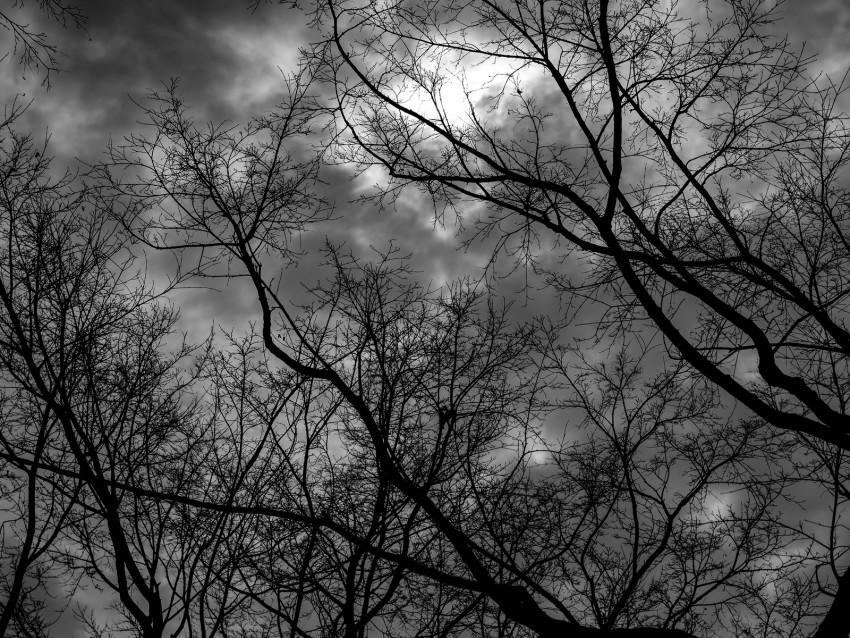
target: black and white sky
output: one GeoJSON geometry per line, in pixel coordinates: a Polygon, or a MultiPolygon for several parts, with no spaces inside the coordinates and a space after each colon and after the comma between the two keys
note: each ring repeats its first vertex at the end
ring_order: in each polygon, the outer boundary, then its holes
{"type": "MultiPolygon", "coordinates": [[[[7,104],[19,93],[32,103],[20,125],[39,135],[49,133],[51,151],[59,165],[75,166],[78,162],[98,162],[110,138],[117,141],[139,128],[140,110],[132,100],[143,100],[148,90],[160,88],[169,78],[180,77],[182,94],[197,120],[242,122],[273,107],[282,97],[282,74],[297,67],[299,50],[316,37],[304,13],[287,5],[260,3],[252,12],[246,0],[80,0],[79,6],[87,17],[87,32],[62,28],[46,19],[35,1],[30,0],[11,10],[20,20],[45,33],[63,55],[61,72],[51,75],[51,90],[44,89],[41,76],[26,72],[7,58],[0,68],[0,93],[7,104]]],[[[337,220],[317,230],[314,240],[327,233],[333,242],[346,241],[352,249],[366,251],[370,245],[382,247],[392,238],[403,252],[410,252],[424,279],[438,284],[464,274],[476,276],[489,253],[486,249],[461,252],[454,228],[436,229],[428,205],[414,196],[402,200],[392,211],[379,212],[373,207],[350,202],[381,177],[370,173],[351,180],[352,169],[339,165],[324,174],[329,197],[334,201],[337,220]]],[[[774,25],[778,32],[787,33],[792,43],[806,43],[806,50],[819,56],[813,68],[839,80],[850,63],[850,3],[846,0],[787,0],[782,7],[783,20],[774,25]]],[[[242,311],[253,304],[233,288],[223,295],[197,295],[185,300],[183,319],[192,323],[212,317],[225,326],[239,323],[247,317],[242,311]]],[[[524,286],[525,277],[518,275],[509,294],[524,286]]],[[[11,49],[10,34],[3,33],[3,49],[11,49]]]]}
{"type": "MultiPolygon", "coordinates": [[[[7,105],[19,94],[32,103],[16,127],[50,137],[50,150],[59,165],[73,168],[100,160],[110,139],[118,140],[138,129],[142,114],[136,102],[171,78],[180,77],[182,93],[197,120],[243,122],[274,107],[284,94],[282,74],[297,68],[300,47],[308,45],[315,36],[304,13],[287,5],[263,2],[252,13],[246,0],[78,0],[87,20],[86,30],[64,29],[46,19],[35,0],[4,0],[5,5],[21,5],[7,10],[36,31],[43,31],[63,55],[60,72],[51,75],[51,88],[47,90],[39,74],[27,73],[9,57],[0,64],[0,96],[7,105]]],[[[403,253],[410,253],[423,281],[438,285],[464,275],[478,277],[491,252],[483,245],[463,251],[454,227],[441,228],[433,223],[433,208],[412,191],[388,211],[352,201],[382,177],[370,171],[355,178],[354,168],[339,164],[323,171],[326,193],[335,204],[335,220],[315,229],[309,243],[318,247],[326,234],[335,243],[346,242],[356,253],[367,254],[370,245],[383,249],[392,239],[403,253]]],[[[774,29],[819,58],[810,68],[840,81],[850,64],[850,0],[786,0],[774,29]]],[[[209,333],[212,322],[224,329],[243,329],[256,314],[252,292],[237,281],[219,293],[186,290],[179,301],[184,327],[200,338],[209,333]]],[[[551,293],[540,287],[526,292],[524,272],[515,272],[502,292],[540,311],[555,302],[551,293]]],[[[307,267],[290,272],[291,287],[317,274],[307,267]]],[[[11,34],[0,30],[0,52],[12,50],[11,34]]],[[[705,0],[709,6],[719,0],[705,0]]]]}
{"type": "MultiPolygon", "coordinates": [[[[299,49],[315,38],[302,11],[273,3],[262,3],[252,12],[246,0],[81,0],[78,5],[87,17],[86,31],[62,28],[46,19],[35,2],[28,2],[15,14],[35,31],[43,31],[63,55],[60,73],[51,73],[49,90],[42,85],[43,76],[29,73],[8,59],[0,68],[0,90],[7,104],[18,94],[33,102],[17,125],[39,136],[50,135],[50,152],[56,159],[56,165],[75,167],[100,161],[109,140],[117,141],[140,128],[141,111],[135,103],[173,78],[180,78],[180,91],[197,122],[228,120],[238,125],[273,108],[283,97],[283,75],[298,67],[299,49]]],[[[316,229],[306,240],[319,247],[326,237],[336,244],[344,243],[357,253],[367,254],[372,246],[383,249],[391,239],[404,253],[413,253],[424,279],[439,285],[461,273],[479,271],[486,258],[485,253],[458,252],[454,229],[435,230],[432,214],[421,214],[421,206],[406,206],[404,198],[392,211],[379,214],[374,208],[350,203],[379,177],[370,172],[352,180],[352,171],[344,166],[328,167],[322,174],[327,198],[335,204],[335,221],[316,229]]],[[[222,328],[237,327],[252,315],[253,305],[248,289],[233,284],[219,294],[186,294],[180,301],[183,323],[202,332],[208,331],[211,318],[222,328]]],[[[299,280],[300,273],[289,273],[289,279],[299,280]]],[[[11,38],[1,46],[11,49],[11,38]]]]}

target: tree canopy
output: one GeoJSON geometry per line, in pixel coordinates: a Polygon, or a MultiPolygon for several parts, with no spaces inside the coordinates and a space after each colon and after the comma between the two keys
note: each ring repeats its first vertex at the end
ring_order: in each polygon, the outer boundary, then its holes
{"type": "MultiPolygon", "coordinates": [[[[71,615],[92,635],[201,636],[849,636],[850,577],[847,550],[850,350],[846,84],[812,72],[816,61],[777,31],[778,5],[764,0],[666,3],[653,0],[320,1],[292,12],[313,29],[297,70],[283,78],[278,107],[234,122],[196,122],[175,80],[137,102],[141,126],[80,173],[56,171],[46,145],[16,128],[22,108],[13,103],[0,130],[0,375],[2,635],[49,636],[71,615]],[[411,191],[420,192],[421,215],[457,232],[458,249],[484,245],[493,254],[482,270],[434,286],[392,242],[364,254],[329,240],[306,256],[302,239],[347,222],[346,206],[382,207],[411,191]],[[245,322],[194,341],[177,327],[187,289],[214,295],[224,284],[251,292],[245,322]],[[379,172],[382,181],[358,202],[331,202],[323,185],[330,167],[379,172]],[[522,267],[554,302],[535,315],[509,300],[499,273],[522,267]],[[307,258],[317,264],[297,295],[289,280],[307,258]]],[[[82,14],[63,3],[44,3],[43,9],[83,24],[82,14]]],[[[20,63],[46,74],[54,65],[23,57],[20,63]]]]}

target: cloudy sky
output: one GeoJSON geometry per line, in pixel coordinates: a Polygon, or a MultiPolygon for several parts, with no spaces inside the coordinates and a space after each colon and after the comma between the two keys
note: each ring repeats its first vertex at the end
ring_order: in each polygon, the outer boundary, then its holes
{"type": "MultiPolygon", "coordinates": [[[[146,93],[173,77],[180,77],[183,94],[198,120],[241,122],[274,106],[282,96],[282,72],[295,68],[299,48],[316,36],[307,26],[306,16],[299,10],[265,3],[251,13],[245,0],[79,0],[79,5],[87,17],[87,32],[73,29],[64,30],[44,19],[35,0],[27,0],[22,8],[7,9],[14,2],[5,0],[3,10],[47,36],[65,56],[60,73],[51,75],[51,89],[47,92],[40,76],[27,72],[7,58],[0,66],[0,91],[7,105],[20,93],[33,103],[17,126],[40,136],[50,131],[52,152],[60,165],[99,161],[110,138],[118,140],[137,129],[141,113],[132,100],[143,100],[146,93]]],[[[337,220],[315,231],[315,244],[326,234],[335,242],[347,241],[352,248],[364,254],[370,243],[381,248],[394,239],[403,251],[412,253],[424,280],[439,283],[467,273],[476,277],[489,252],[484,248],[461,253],[451,227],[447,232],[434,231],[428,204],[408,197],[396,210],[383,212],[350,201],[376,178],[370,174],[351,181],[349,169],[338,167],[325,172],[329,196],[335,201],[337,220]]],[[[807,50],[820,56],[814,68],[840,79],[850,62],[850,3],[846,0],[786,0],[784,7],[785,20],[775,26],[779,32],[788,33],[792,43],[807,42],[807,50]]],[[[181,301],[184,322],[206,334],[211,318],[223,327],[237,326],[256,316],[252,292],[235,284],[221,294],[189,292],[181,301]]],[[[504,292],[510,296],[523,286],[524,277],[518,272],[504,292]]],[[[547,305],[547,291],[532,292],[530,306],[547,305]]],[[[8,32],[0,31],[0,51],[9,51],[13,46],[8,32]]],[[[291,280],[316,275],[300,270],[291,280]]]]}
{"type": "MultiPolygon", "coordinates": [[[[170,78],[179,76],[184,97],[198,119],[241,122],[274,106],[281,96],[282,74],[297,64],[298,49],[316,36],[307,26],[307,18],[300,10],[264,2],[252,13],[246,0],[80,0],[79,5],[87,17],[87,32],[62,28],[46,20],[33,0],[8,13],[44,33],[64,55],[61,73],[53,74],[49,92],[41,85],[42,77],[26,72],[8,59],[0,67],[0,89],[7,104],[18,93],[34,101],[20,124],[40,136],[49,130],[52,151],[59,163],[73,166],[78,158],[89,163],[99,160],[110,137],[118,140],[139,127],[140,111],[130,98],[138,100],[170,78]]],[[[344,166],[326,172],[329,194],[336,204],[337,221],[319,230],[316,239],[327,233],[334,241],[347,241],[354,250],[366,250],[370,244],[381,246],[393,238],[404,251],[413,252],[424,279],[438,283],[465,273],[476,275],[486,258],[486,250],[460,253],[452,229],[435,233],[424,203],[411,198],[392,212],[380,214],[372,208],[348,203],[376,177],[370,174],[352,182],[344,166]]],[[[784,7],[785,19],[775,27],[820,56],[818,68],[840,77],[850,60],[850,4],[844,0],[788,0],[784,7]]],[[[195,295],[183,310],[186,321],[212,316],[224,324],[240,323],[241,309],[253,305],[236,290],[228,290],[226,295],[195,295]]],[[[12,48],[9,33],[2,33],[4,50],[12,48]]],[[[523,287],[524,276],[518,276],[511,288],[523,287]]]]}
{"type": "MultiPolygon", "coordinates": [[[[171,78],[180,78],[181,91],[196,120],[243,122],[274,107],[283,95],[282,74],[296,67],[299,49],[315,37],[302,11],[265,2],[251,12],[246,0],[80,0],[79,5],[87,17],[87,32],[60,28],[44,18],[35,1],[8,13],[48,37],[64,55],[61,72],[50,75],[50,90],[41,85],[43,78],[7,61],[0,67],[0,90],[8,104],[17,92],[33,103],[17,125],[40,136],[49,131],[51,152],[60,166],[99,161],[110,138],[117,141],[138,129],[142,113],[132,100],[142,101],[150,89],[158,89],[171,78]]],[[[484,251],[477,254],[457,252],[453,231],[435,233],[431,218],[410,206],[386,214],[348,203],[375,182],[372,174],[352,182],[349,170],[339,166],[323,172],[329,198],[334,201],[337,220],[316,230],[309,238],[313,245],[320,245],[325,237],[366,255],[370,245],[383,248],[390,239],[404,251],[417,254],[416,267],[427,281],[440,283],[461,272],[477,272],[486,258],[484,251]],[[427,253],[417,249],[427,243],[427,253]]],[[[210,317],[223,327],[244,324],[254,306],[251,290],[237,284],[217,295],[190,293],[180,300],[185,325],[206,326],[201,332],[208,333],[210,317]]],[[[10,50],[12,41],[6,35],[2,46],[10,50]]]]}

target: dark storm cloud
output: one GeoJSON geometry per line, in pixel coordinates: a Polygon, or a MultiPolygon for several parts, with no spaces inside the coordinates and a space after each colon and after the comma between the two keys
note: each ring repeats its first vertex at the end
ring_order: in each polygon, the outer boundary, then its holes
{"type": "Polygon", "coordinates": [[[785,18],[776,25],[777,32],[788,33],[792,43],[801,44],[806,42],[806,51],[817,55],[818,60],[810,69],[815,72],[822,70],[831,74],[843,75],[850,64],[850,3],[845,0],[813,0],[807,1],[791,0],[782,5],[781,15],[785,18]]]}
{"type": "MultiPolygon", "coordinates": [[[[32,0],[27,6],[34,26],[45,31],[67,57],[63,72],[52,77],[53,89],[46,93],[40,86],[41,78],[30,76],[22,80],[22,70],[6,61],[0,71],[0,87],[7,103],[18,90],[35,99],[22,125],[38,133],[48,128],[52,133],[52,149],[60,163],[73,163],[75,156],[87,161],[98,161],[110,136],[117,141],[136,129],[141,113],[129,96],[142,101],[146,92],[172,77],[181,77],[182,92],[199,121],[230,119],[238,123],[273,106],[282,94],[280,72],[292,69],[297,60],[297,49],[312,37],[300,12],[268,5],[251,15],[242,0],[85,0],[80,5],[88,17],[88,34],[45,23],[32,0]]],[[[325,235],[333,244],[344,244],[363,258],[373,255],[370,246],[383,251],[393,239],[401,255],[412,254],[412,266],[426,283],[441,284],[464,274],[478,277],[489,256],[489,245],[477,242],[470,251],[462,251],[450,219],[445,229],[433,224],[434,204],[413,187],[394,205],[381,212],[376,206],[348,203],[382,175],[377,171],[352,182],[350,167],[336,166],[323,170],[323,193],[336,204],[335,221],[320,226],[304,238],[302,247],[306,253],[302,265],[281,273],[284,291],[295,295],[303,283],[312,283],[324,273],[316,267],[325,235]]],[[[779,34],[789,32],[791,43],[807,42],[807,51],[820,53],[821,61],[811,66],[840,77],[850,60],[850,3],[846,0],[788,0],[783,9],[785,19],[774,26],[779,34]]],[[[246,328],[248,321],[257,317],[255,294],[241,279],[235,279],[217,292],[198,290],[185,292],[179,299],[185,326],[195,325],[194,337],[204,337],[214,319],[222,327],[246,328]]],[[[504,284],[500,292],[522,303],[529,302],[523,313],[546,312],[558,315],[558,301],[551,289],[542,289],[532,274],[520,267],[504,284]]],[[[564,266],[558,250],[542,254],[543,265],[562,270],[577,268],[580,274],[594,266],[589,260],[576,258],[564,266]]],[[[173,263],[167,258],[151,257],[166,267],[173,263]]]]}
{"type": "MultiPolygon", "coordinates": [[[[265,4],[252,14],[246,2],[229,0],[132,1],[88,0],[80,4],[87,18],[87,32],[60,28],[40,14],[35,3],[25,4],[25,20],[36,31],[44,31],[63,56],[61,72],[52,74],[49,92],[40,84],[43,78],[8,63],[0,68],[6,103],[17,92],[34,101],[18,124],[19,129],[32,131],[38,136],[49,130],[51,154],[55,155],[57,167],[76,165],[76,157],[88,164],[101,160],[109,139],[120,144],[123,137],[139,130],[143,114],[134,101],[143,103],[150,89],[159,89],[171,78],[180,77],[180,92],[197,122],[230,120],[237,125],[274,107],[284,94],[282,73],[292,72],[298,61],[298,48],[309,41],[303,13],[265,4]]],[[[194,335],[205,336],[213,319],[220,325],[243,326],[255,313],[252,297],[238,279],[218,293],[183,292],[176,301],[181,307],[185,326],[194,335]]],[[[148,259],[152,272],[168,272],[175,265],[169,255],[149,252],[148,259]]],[[[332,193],[345,201],[348,182],[342,179],[332,193]]]]}
{"type": "MultiPolygon", "coordinates": [[[[237,124],[274,106],[282,95],[282,74],[295,68],[298,49],[316,35],[305,27],[306,17],[298,11],[265,4],[252,14],[240,0],[118,2],[107,0],[90,0],[80,5],[88,18],[87,33],[47,23],[32,4],[32,24],[45,31],[67,57],[61,73],[52,75],[52,88],[48,93],[39,87],[40,77],[20,78],[20,69],[5,69],[14,76],[8,86],[36,97],[24,123],[32,131],[50,130],[52,151],[61,164],[73,164],[76,157],[92,163],[99,160],[109,138],[119,143],[122,137],[139,128],[140,110],[130,98],[143,102],[147,92],[173,77],[181,77],[180,89],[198,122],[230,120],[237,124]]],[[[308,253],[323,245],[325,234],[334,245],[344,244],[358,255],[371,256],[393,241],[402,254],[412,254],[414,267],[426,281],[439,285],[463,273],[477,277],[487,260],[487,250],[479,245],[470,252],[460,252],[451,222],[444,230],[433,224],[434,205],[411,188],[397,204],[380,213],[377,206],[349,204],[382,176],[370,173],[352,182],[350,167],[335,166],[323,170],[323,194],[335,204],[337,221],[324,225],[303,239],[308,253]]],[[[195,295],[184,315],[228,317],[250,305],[237,284],[220,295],[195,295]]],[[[293,280],[315,275],[315,257],[308,255],[304,267],[293,273],[293,280]]]]}
{"type": "Polygon", "coordinates": [[[75,29],[60,29],[30,7],[33,28],[45,31],[65,57],[61,73],[51,75],[52,88],[48,93],[39,87],[40,77],[22,78],[21,69],[11,67],[5,70],[15,74],[4,88],[7,98],[14,89],[36,98],[27,115],[26,124],[33,131],[51,128],[55,152],[64,160],[76,156],[87,159],[96,158],[110,135],[119,138],[136,127],[140,112],[128,96],[141,101],[149,90],[159,88],[172,77],[180,77],[182,93],[200,120],[244,119],[273,105],[280,95],[281,77],[279,70],[295,65],[298,47],[306,41],[301,14],[272,6],[262,7],[252,15],[245,3],[225,0],[153,1],[116,2],[107,0],[89,0],[80,5],[88,19],[88,35],[75,29]]]}
{"type": "MultiPolygon", "coordinates": [[[[272,107],[282,96],[281,71],[293,70],[299,48],[316,36],[306,26],[306,18],[300,11],[264,4],[253,15],[242,0],[84,0],[80,6],[88,18],[88,34],[74,29],[64,30],[44,19],[33,1],[25,5],[31,25],[45,32],[65,55],[62,72],[51,76],[53,89],[45,93],[38,77],[21,78],[23,70],[6,62],[0,71],[6,103],[19,90],[35,100],[22,125],[38,134],[50,128],[53,152],[61,164],[73,164],[75,156],[90,162],[99,160],[109,138],[116,140],[137,129],[141,113],[129,96],[142,101],[147,93],[172,77],[181,77],[181,90],[198,121],[229,119],[238,123],[272,107]]],[[[433,224],[434,205],[413,188],[394,206],[380,213],[376,206],[348,203],[383,176],[371,173],[351,182],[351,168],[338,166],[324,170],[324,194],[335,203],[337,221],[323,225],[304,238],[305,266],[287,273],[293,289],[303,279],[316,279],[316,249],[322,245],[325,234],[335,244],[344,243],[359,255],[368,256],[372,245],[381,251],[393,239],[402,254],[413,254],[413,265],[425,281],[440,284],[466,274],[478,277],[489,255],[489,246],[475,243],[468,252],[461,252],[451,219],[444,230],[433,224]]],[[[850,25],[850,4],[842,0],[787,1],[782,7],[784,19],[775,24],[776,33],[788,33],[793,44],[807,43],[807,51],[820,53],[820,62],[811,66],[813,72],[823,69],[834,75],[842,73],[850,60],[847,32],[850,25]]],[[[253,314],[252,301],[236,280],[223,294],[193,295],[183,314],[206,323],[213,316],[231,324],[253,314]]],[[[540,282],[526,281],[527,270],[516,271],[504,292],[522,299],[516,292],[528,283],[538,288],[540,282]]],[[[555,301],[551,292],[534,291],[535,309],[555,301]]],[[[719,7],[717,0],[710,0],[705,7],[719,7]]]]}

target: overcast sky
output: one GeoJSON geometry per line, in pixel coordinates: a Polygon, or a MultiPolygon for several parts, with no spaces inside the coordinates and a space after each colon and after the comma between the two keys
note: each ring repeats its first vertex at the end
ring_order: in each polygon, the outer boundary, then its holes
{"type": "MultiPolygon", "coordinates": [[[[272,107],[282,97],[281,71],[292,69],[298,60],[298,48],[314,37],[300,11],[265,3],[252,15],[245,0],[79,0],[88,19],[87,33],[46,23],[35,0],[26,0],[23,20],[44,31],[65,55],[62,72],[51,76],[52,89],[45,91],[41,77],[27,73],[7,59],[0,66],[0,90],[7,105],[18,92],[34,102],[19,125],[41,135],[50,130],[51,149],[60,164],[74,165],[77,157],[88,163],[99,160],[110,137],[117,140],[136,129],[140,113],[130,98],[143,99],[147,91],[174,77],[180,77],[184,97],[198,119],[243,121],[272,107]]],[[[349,203],[361,189],[368,187],[372,176],[353,182],[344,166],[325,172],[329,195],[335,201],[337,220],[317,231],[315,244],[325,232],[335,241],[347,241],[352,248],[363,252],[371,244],[381,247],[394,238],[403,251],[413,253],[424,280],[439,283],[464,274],[477,276],[488,254],[485,248],[461,253],[452,231],[434,232],[428,203],[410,196],[396,210],[379,214],[374,208],[349,203]]],[[[846,0],[786,0],[783,20],[775,28],[820,57],[813,71],[822,70],[839,79],[850,62],[850,2],[846,0]]],[[[206,334],[211,318],[223,327],[244,327],[246,321],[257,316],[252,290],[236,285],[222,294],[190,293],[181,300],[184,321],[206,334]]],[[[551,292],[533,291],[531,307],[546,306],[551,292]]],[[[509,284],[506,295],[522,287],[521,272],[509,284]]],[[[8,33],[0,31],[3,52],[11,47],[8,33]]]]}
{"type": "MultiPolygon", "coordinates": [[[[49,129],[51,150],[60,166],[99,161],[110,137],[117,141],[138,128],[141,112],[131,99],[143,101],[147,92],[178,76],[182,93],[196,120],[231,120],[238,124],[273,107],[282,97],[282,73],[295,69],[299,48],[316,36],[306,27],[307,19],[299,10],[265,3],[252,13],[244,0],[81,0],[79,5],[88,18],[87,33],[72,29],[64,30],[44,19],[34,1],[25,6],[26,22],[43,31],[65,56],[61,73],[52,74],[50,91],[41,86],[42,78],[6,61],[0,68],[0,87],[8,104],[17,92],[34,101],[18,125],[42,136],[49,129]]],[[[348,203],[375,181],[371,174],[353,182],[345,167],[324,170],[329,198],[334,201],[338,220],[311,233],[311,245],[321,245],[325,235],[365,255],[371,245],[382,248],[392,239],[406,252],[417,253],[417,268],[426,280],[440,283],[462,272],[477,272],[486,258],[483,250],[476,254],[457,252],[452,229],[447,233],[434,233],[431,217],[408,205],[391,214],[379,214],[373,209],[348,203]],[[427,243],[427,252],[418,249],[427,243]]],[[[210,317],[223,327],[242,324],[255,315],[252,290],[238,284],[218,295],[190,294],[181,298],[183,324],[198,326],[208,333],[210,317]]]]}
{"type": "MultiPolygon", "coordinates": [[[[80,0],[80,6],[88,18],[88,33],[59,27],[44,20],[33,0],[28,0],[23,9],[26,21],[44,31],[65,55],[62,72],[51,76],[52,89],[46,92],[39,78],[6,61],[0,68],[0,86],[7,104],[17,92],[34,101],[21,125],[40,135],[50,130],[52,152],[60,163],[73,165],[76,157],[89,162],[98,161],[110,136],[117,140],[136,128],[140,112],[130,99],[143,99],[147,91],[174,77],[180,77],[183,94],[198,119],[243,121],[272,107],[281,97],[281,72],[295,67],[299,48],[315,36],[300,10],[264,3],[252,14],[245,0],[80,0]]],[[[486,258],[486,249],[460,254],[452,231],[435,233],[425,203],[410,196],[395,212],[378,214],[375,209],[348,204],[358,191],[369,186],[372,175],[352,183],[343,167],[325,173],[330,195],[335,201],[338,220],[318,232],[362,250],[394,238],[404,251],[416,253],[416,264],[426,280],[441,282],[465,273],[475,275],[486,258]]],[[[788,0],[784,6],[785,19],[775,27],[790,34],[792,42],[807,42],[809,51],[820,53],[819,68],[839,77],[850,61],[850,3],[845,0],[788,0]]],[[[231,290],[228,295],[196,296],[183,313],[186,320],[214,317],[223,324],[241,322],[243,309],[253,305],[247,296],[238,304],[239,290],[231,290]]],[[[519,276],[511,288],[521,287],[523,278],[519,276]]]]}

